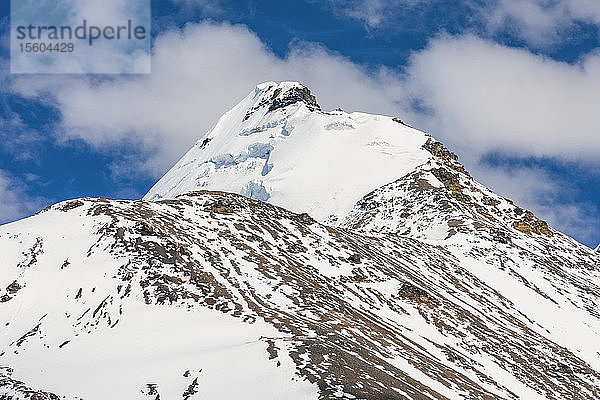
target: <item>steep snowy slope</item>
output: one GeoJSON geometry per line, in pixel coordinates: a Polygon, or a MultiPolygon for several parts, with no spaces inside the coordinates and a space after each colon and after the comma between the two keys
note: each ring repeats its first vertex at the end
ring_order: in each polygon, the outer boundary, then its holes
{"type": "Polygon", "coordinates": [[[353,231],[375,236],[386,236],[393,234],[415,238],[431,245],[442,246],[482,281],[502,292],[515,308],[533,318],[537,325],[534,329],[551,333],[557,342],[566,347],[574,349],[596,369],[600,368],[600,353],[595,341],[588,339],[597,335],[597,331],[581,313],[582,309],[591,315],[600,316],[596,279],[591,286],[587,279],[579,277],[579,271],[598,270],[598,253],[550,227],[532,213],[517,206],[475,181],[458,161],[458,157],[431,137],[424,146],[435,157],[411,173],[372,192],[360,200],[340,225],[353,231]],[[555,292],[567,295],[564,304],[556,297],[555,292]],[[514,286],[514,278],[522,282],[522,286],[514,286]]]}
{"type": "Polygon", "coordinates": [[[267,358],[268,338],[278,337],[285,341],[287,336],[254,314],[234,303],[226,284],[192,260],[184,247],[194,236],[170,239],[148,231],[144,221],[158,210],[170,211],[170,207],[101,200],[77,200],[57,205],[40,215],[0,228],[0,322],[0,399],[21,399],[32,386],[37,393],[54,393],[68,399],[91,399],[182,398],[315,399],[316,388],[296,376],[295,367],[283,342],[277,363],[267,358]],[[197,302],[203,303],[204,307],[194,307],[197,302]]]}
{"type": "Polygon", "coordinates": [[[556,253],[554,268],[547,268],[521,243],[530,239],[517,237],[502,249],[512,256],[502,269],[474,255],[454,256],[451,246],[395,235],[363,235],[318,224],[305,214],[297,214],[231,193],[198,192],[156,202],[85,199],[61,203],[36,216],[0,228],[0,321],[4,321],[0,337],[0,397],[23,399],[35,392],[39,398],[63,398],[236,399],[597,399],[600,395],[600,335],[598,254],[576,248],[570,253],[556,253]],[[575,266],[570,257],[595,263],[587,268],[575,266]]]}
{"type": "Polygon", "coordinates": [[[410,172],[417,166],[427,161],[430,155],[420,147],[428,140],[426,135],[403,124],[399,120],[388,117],[358,113],[349,114],[342,111],[323,112],[308,89],[297,83],[285,82],[280,84],[272,83],[261,84],[235,107],[224,115],[212,130],[197,143],[149,192],[143,199],[151,200],[174,197],[192,190],[219,190],[242,194],[252,198],[269,202],[297,212],[308,212],[319,221],[332,221],[345,215],[359,199],[367,193],[410,172]]]}

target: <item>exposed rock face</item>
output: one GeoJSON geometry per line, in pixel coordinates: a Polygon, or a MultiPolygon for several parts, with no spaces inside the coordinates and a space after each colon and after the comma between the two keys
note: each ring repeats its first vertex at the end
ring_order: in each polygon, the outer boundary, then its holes
{"type": "Polygon", "coordinates": [[[430,152],[434,156],[439,158],[444,161],[452,163],[453,162],[457,162],[459,158],[456,154],[450,151],[441,143],[430,137],[423,146],[424,149],[430,152]]]}
{"type": "Polygon", "coordinates": [[[523,221],[516,221],[513,223],[513,227],[518,230],[522,232],[527,234],[531,234],[532,230],[532,227],[527,222],[523,221]]]}
{"type": "Polygon", "coordinates": [[[14,282],[7,286],[6,291],[10,294],[14,294],[18,292],[21,288],[21,286],[17,283],[16,279],[14,282]]]}
{"type": "Polygon", "coordinates": [[[21,399],[40,400],[59,400],[60,397],[52,393],[39,390],[35,390],[29,387],[24,383],[11,378],[13,371],[11,368],[3,367],[0,366],[0,399],[5,400],[21,399]]]}
{"type": "Polygon", "coordinates": [[[463,188],[460,183],[459,177],[457,173],[453,173],[442,167],[431,170],[431,172],[439,181],[443,183],[446,188],[454,194],[457,195],[461,193],[463,188]]]}
{"type": "Polygon", "coordinates": [[[527,212],[526,216],[523,220],[514,222],[513,225],[514,228],[522,232],[529,234],[533,233],[538,234],[542,234],[548,236],[554,236],[554,234],[545,221],[537,219],[531,212],[527,212]]]}
{"type": "Polygon", "coordinates": [[[307,106],[310,111],[314,111],[321,110],[321,108],[317,101],[308,88],[301,86],[295,86],[286,91],[280,88],[275,90],[271,98],[271,103],[269,107],[269,111],[273,111],[301,101],[307,106]]]}
{"type": "Polygon", "coordinates": [[[403,283],[400,289],[399,293],[401,297],[409,299],[414,301],[420,303],[430,304],[431,302],[430,298],[427,292],[409,283],[403,283]]]}
{"type": "Polygon", "coordinates": [[[245,121],[258,110],[267,107],[269,112],[275,111],[299,102],[303,103],[311,111],[321,111],[321,108],[316,99],[311,93],[309,89],[298,83],[292,82],[278,85],[274,83],[263,84],[263,89],[265,93],[257,105],[249,109],[244,118],[245,121]]]}

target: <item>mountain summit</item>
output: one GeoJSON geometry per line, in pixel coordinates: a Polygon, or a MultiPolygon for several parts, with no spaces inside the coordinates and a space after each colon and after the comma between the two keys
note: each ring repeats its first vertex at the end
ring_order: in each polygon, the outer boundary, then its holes
{"type": "Polygon", "coordinates": [[[431,158],[431,154],[422,148],[428,139],[427,135],[403,124],[397,119],[382,116],[338,111],[326,112],[321,109],[310,91],[299,83],[262,83],[218,121],[214,128],[198,141],[195,145],[145,196],[145,200],[172,198],[192,190],[218,190],[242,194],[251,198],[269,202],[296,212],[308,212],[320,222],[336,220],[344,216],[363,195],[410,172],[431,158]]]}
{"type": "Polygon", "coordinates": [[[600,390],[600,254],[547,225],[545,221],[475,181],[453,153],[441,143],[391,117],[323,110],[306,87],[290,82],[262,84],[223,117],[148,193],[144,200],[130,201],[84,198],[58,203],[27,219],[0,227],[0,399],[233,399],[496,400],[598,400],[600,390]]]}

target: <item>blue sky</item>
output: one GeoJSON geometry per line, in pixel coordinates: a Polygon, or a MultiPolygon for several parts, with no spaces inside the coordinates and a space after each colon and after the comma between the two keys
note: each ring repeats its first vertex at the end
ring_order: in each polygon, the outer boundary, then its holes
{"type": "Polygon", "coordinates": [[[64,199],[85,196],[138,199],[223,113],[262,80],[299,80],[308,85],[325,107],[397,115],[423,130],[429,131],[459,153],[463,161],[478,180],[533,211],[559,229],[592,247],[600,240],[600,121],[597,110],[600,98],[600,5],[594,0],[464,0],[455,2],[414,0],[249,1],[152,0],[153,73],[148,76],[58,75],[10,75],[8,66],[9,2],[0,3],[2,42],[0,49],[1,102],[0,107],[0,223],[24,217],[47,205],[64,199]]]}

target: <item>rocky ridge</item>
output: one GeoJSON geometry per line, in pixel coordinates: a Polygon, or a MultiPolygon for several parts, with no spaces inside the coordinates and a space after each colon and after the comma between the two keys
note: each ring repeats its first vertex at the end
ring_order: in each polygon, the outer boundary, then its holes
{"type": "MultiPolygon", "coordinates": [[[[598,328],[598,257],[586,256],[596,264],[585,269],[571,264],[551,269],[523,247],[508,243],[503,269],[482,260],[468,266],[463,256],[455,254],[452,244],[431,244],[398,234],[371,236],[320,225],[309,217],[233,194],[213,192],[196,192],[157,202],[135,202],[86,199],[59,204],[32,219],[42,226],[46,220],[65,220],[65,224],[92,228],[91,246],[58,248],[40,231],[19,232],[18,224],[2,228],[0,243],[20,241],[18,261],[3,279],[16,280],[21,290],[2,293],[10,297],[0,308],[7,316],[17,312],[6,329],[0,363],[18,371],[18,381],[26,382],[27,368],[20,354],[37,354],[40,359],[56,357],[86,334],[100,340],[130,317],[130,303],[168,309],[179,309],[192,316],[200,308],[227,315],[249,326],[262,321],[280,333],[259,339],[264,345],[264,357],[275,364],[294,363],[297,377],[316,387],[318,398],[411,399],[482,398],[499,399],[530,398],[565,399],[592,399],[600,396],[596,357],[554,337],[553,328],[508,294],[492,286],[486,276],[492,268],[509,279],[512,292],[527,294],[560,315],[567,310],[586,316],[585,323],[598,328]],[[54,281],[30,283],[40,269],[69,282],[63,294],[51,299],[36,297],[35,285],[55,285],[54,281]],[[112,259],[101,279],[91,280],[83,272],[97,259],[112,259]],[[542,287],[543,279],[532,280],[523,270],[537,270],[550,282],[542,287]],[[33,315],[23,315],[14,310],[33,300],[33,315]],[[46,255],[59,253],[69,262],[51,263],[46,255]],[[525,268],[517,263],[515,257],[536,263],[525,268]],[[48,303],[60,303],[60,308],[49,308],[48,303]],[[57,336],[56,325],[65,327],[57,336]]],[[[19,399],[23,392],[14,383],[1,389],[19,399]]],[[[154,392],[161,394],[161,381],[137,382],[138,387],[154,384],[154,392]]],[[[198,359],[196,370],[211,370],[198,359]]],[[[162,380],[179,372],[165,369],[162,380]]],[[[68,226],[57,223],[56,232],[66,231],[68,226]]],[[[95,398],[79,392],[80,397],[95,398]]]]}

